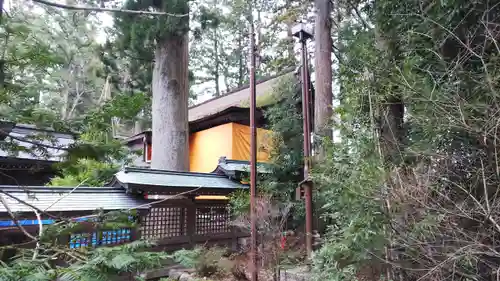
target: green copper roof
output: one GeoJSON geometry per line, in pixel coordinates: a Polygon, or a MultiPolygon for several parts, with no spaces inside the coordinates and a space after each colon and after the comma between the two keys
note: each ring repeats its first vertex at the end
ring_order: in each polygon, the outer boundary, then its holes
{"type": "Polygon", "coordinates": [[[123,185],[133,184],[138,185],[146,185],[167,187],[194,188],[202,187],[203,188],[228,189],[248,188],[246,186],[231,180],[228,177],[219,175],[204,173],[178,172],[145,168],[126,167],[126,168],[116,174],[114,179],[123,185]]]}
{"type": "MultiPolygon", "coordinates": [[[[226,171],[251,172],[250,171],[250,165],[249,161],[235,160],[228,159],[225,157],[221,157],[218,164],[218,168],[221,168],[226,171]]],[[[271,165],[267,163],[258,162],[257,165],[257,172],[266,174],[271,173],[271,165]]]]}

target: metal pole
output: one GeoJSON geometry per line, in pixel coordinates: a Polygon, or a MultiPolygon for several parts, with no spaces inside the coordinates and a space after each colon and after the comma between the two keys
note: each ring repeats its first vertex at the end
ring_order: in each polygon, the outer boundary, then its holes
{"type": "Polygon", "coordinates": [[[250,174],[250,188],[251,234],[251,266],[252,264],[251,273],[251,281],[258,281],[257,258],[257,227],[255,210],[256,212],[256,189],[257,171],[256,167],[257,159],[257,151],[256,122],[255,118],[256,114],[256,97],[255,68],[256,62],[255,55],[256,47],[255,49],[254,25],[252,12],[253,12],[252,6],[250,6],[250,71],[250,125],[251,129],[250,174]]]}
{"type": "Polygon", "coordinates": [[[311,134],[310,111],[310,98],[308,70],[306,39],[301,31],[300,37],[302,58],[301,60],[302,66],[301,70],[302,78],[302,99],[303,121],[303,127],[304,141],[303,145],[304,153],[304,185],[306,217],[306,250],[309,259],[312,255],[312,231],[313,221],[312,198],[312,183],[309,179],[309,172],[311,165],[311,139],[310,141],[311,134]]]}

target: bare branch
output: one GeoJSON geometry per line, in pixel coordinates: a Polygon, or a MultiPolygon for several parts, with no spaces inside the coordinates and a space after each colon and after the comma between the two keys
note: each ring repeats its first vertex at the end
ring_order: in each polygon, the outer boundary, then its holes
{"type": "Polygon", "coordinates": [[[25,205],[37,211],[46,215],[51,218],[57,219],[61,219],[60,218],[56,216],[44,211],[25,201],[2,190],[0,190],[0,194],[1,193],[19,202],[20,203],[25,205]]]}
{"type": "MultiPolygon", "coordinates": [[[[163,199],[149,203],[144,204],[136,206],[126,209],[126,211],[129,211],[134,210],[140,208],[147,207],[164,202],[168,200],[171,200],[178,197],[194,192],[202,188],[204,186],[200,186],[194,189],[179,193],[163,199]]],[[[91,218],[97,217],[100,215],[95,214],[93,215],[89,215],[71,218],[70,220],[86,219],[91,218]]],[[[58,223],[54,224],[55,225],[62,223],[67,222],[67,219],[66,221],[62,221],[58,223]]]]}
{"type": "MultiPolygon", "coordinates": [[[[43,225],[42,220],[40,214],[40,213],[35,210],[34,211],[34,212],[37,218],[39,227],[39,232],[38,236],[39,238],[42,236],[43,232],[43,225]]],[[[37,241],[35,249],[33,255],[32,260],[34,260],[37,258],[39,249],[40,249],[40,245],[39,241],[37,241]]]]}
{"type": "Polygon", "coordinates": [[[63,150],[67,151],[69,149],[61,146],[59,147],[53,145],[47,144],[46,144],[36,141],[26,139],[26,138],[14,136],[5,131],[0,129],[0,135],[5,135],[12,139],[22,142],[28,143],[36,146],[54,149],[59,150],[63,150]]]}
{"type": "Polygon", "coordinates": [[[348,1],[349,6],[351,6],[351,8],[354,12],[354,13],[357,17],[359,21],[363,26],[365,29],[369,29],[369,25],[366,21],[362,16],[359,10],[355,5],[356,4],[351,3],[348,1]]]}
{"type": "Polygon", "coordinates": [[[82,185],[88,180],[90,179],[88,178],[86,178],[75,187],[69,192],[63,196],[62,196],[56,200],[43,211],[46,211],[59,202],[63,199],[70,195],[71,194],[82,185]]]}
{"type": "Polygon", "coordinates": [[[37,241],[37,238],[30,234],[19,222],[14,214],[11,210],[8,204],[1,194],[0,197],[0,202],[4,207],[11,218],[16,225],[18,229],[22,231],[26,236],[35,241],[37,241]]]}
{"type": "Polygon", "coordinates": [[[124,13],[132,14],[147,15],[169,16],[176,17],[185,17],[190,14],[176,14],[164,12],[147,11],[133,10],[122,9],[110,8],[90,7],[86,6],[79,6],[56,3],[44,0],[32,0],[33,2],[50,6],[64,9],[73,10],[88,11],[101,12],[124,13]]]}

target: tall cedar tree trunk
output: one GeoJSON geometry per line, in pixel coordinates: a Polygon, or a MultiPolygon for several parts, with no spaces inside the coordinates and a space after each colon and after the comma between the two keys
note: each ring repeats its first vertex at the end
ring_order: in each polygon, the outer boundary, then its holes
{"type": "Polygon", "coordinates": [[[219,71],[220,61],[218,49],[218,42],[217,31],[217,27],[215,27],[214,30],[214,49],[215,69],[214,77],[215,81],[215,96],[219,96],[220,94],[220,86],[219,81],[220,75],[219,76],[220,69],[219,71]]]}
{"type": "Polygon", "coordinates": [[[400,146],[404,136],[404,126],[403,122],[404,114],[404,105],[400,96],[396,95],[389,98],[382,105],[381,111],[380,138],[381,147],[384,160],[395,165],[401,161],[400,146]]]}
{"type": "Polygon", "coordinates": [[[154,151],[152,158],[151,167],[155,169],[159,169],[179,171],[189,171],[188,116],[188,100],[189,96],[188,83],[188,34],[184,35],[173,35],[163,40],[158,42],[155,52],[155,63],[153,71],[152,86],[153,97],[152,102],[152,146],[154,151]]]}
{"type": "MultiPolygon", "coordinates": [[[[0,90],[1,92],[4,88],[5,84],[5,51],[4,51],[0,60],[0,90]]],[[[0,23],[3,23],[3,6],[4,0],[0,0],[0,23]]],[[[6,46],[4,46],[4,50],[6,49],[6,46]]],[[[6,42],[5,45],[7,44],[6,42]]]]}
{"type": "MultiPolygon", "coordinates": [[[[384,188],[399,190],[398,186],[402,183],[398,180],[394,181],[391,172],[394,166],[397,166],[402,161],[400,151],[402,142],[405,136],[404,125],[404,102],[401,95],[401,90],[396,86],[392,87],[390,95],[386,96],[379,104],[379,121],[380,131],[379,140],[382,157],[386,165],[384,165],[387,173],[384,188]]],[[[386,56],[385,62],[386,66],[381,69],[390,69],[403,59],[401,52],[397,49],[396,44],[384,36],[385,34],[380,30],[379,26],[385,23],[378,23],[375,27],[376,45],[380,50],[384,51],[386,56]]],[[[385,249],[385,258],[388,262],[383,265],[385,273],[388,280],[406,280],[400,278],[399,274],[395,274],[395,270],[404,273],[404,270],[400,270],[392,266],[399,258],[397,253],[392,250],[392,235],[393,231],[390,227],[385,231],[389,242],[385,249]]],[[[386,216],[392,220],[398,217],[392,217],[391,202],[388,196],[384,200],[386,216]]],[[[404,178],[406,169],[402,169],[397,173],[404,178]]]]}
{"type": "MultiPolygon", "coordinates": [[[[295,62],[296,58],[294,49],[295,43],[295,38],[292,33],[292,28],[294,24],[295,24],[297,20],[297,16],[295,16],[295,14],[291,15],[287,13],[287,17],[288,15],[286,22],[285,22],[287,26],[287,49],[289,62],[291,63],[295,62]]],[[[292,2],[291,0],[287,0],[285,6],[287,10],[292,9],[292,2]]],[[[289,66],[291,65],[287,65],[287,67],[289,66]]]]}
{"type": "Polygon", "coordinates": [[[238,51],[239,55],[238,64],[238,87],[242,87],[244,83],[244,75],[243,48],[243,31],[241,27],[239,31],[238,42],[238,51]]]}
{"type": "MultiPolygon", "coordinates": [[[[333,49],[333,44],[330,32],[332,25],[330,14],[332,10],[332,5],[330,0],[315,0],[316,11],[315,30],[315,86],[314,133],[321,137],[332,137],[332,130],[329,126],[333,111],[332,108],[332,63],[331,56],[333,49]]],[[[317,152],[317,160],[324,159],[324,151],[319,146],[317,152]]]]}

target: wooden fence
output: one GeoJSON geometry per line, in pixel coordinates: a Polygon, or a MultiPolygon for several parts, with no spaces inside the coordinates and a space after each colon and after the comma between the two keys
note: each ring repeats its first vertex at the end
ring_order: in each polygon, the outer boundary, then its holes
{"type": "Polygon", "coordinates": [[[238,239],[249,235],[231,226],[231,219],[229,211],[229,205],[227,201],[215,200],[214,201],[202,200],[194,202],[190,200],[175,200],[152,206],[148,214],[142,217],[141,227],[139,232],[142,238],[154,240],[158,241],[159,247],[168,250],[173,250],[183,248],[190,248],[197,244],[218,245],[229,247],[236,249],[238,239]]]}

